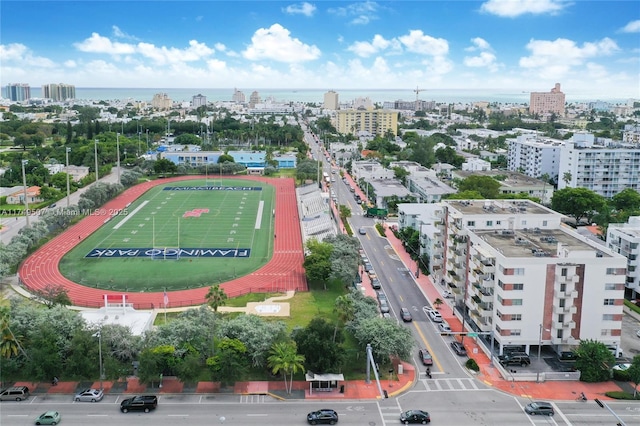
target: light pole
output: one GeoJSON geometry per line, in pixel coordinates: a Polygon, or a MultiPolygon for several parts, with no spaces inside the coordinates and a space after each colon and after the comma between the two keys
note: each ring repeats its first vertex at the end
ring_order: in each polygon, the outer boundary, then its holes
{"type": "Polygon", "coordinates": [[[120,159],[119,140],[119,133],[116,133],[117,147],[117,182],[120,183],[121,168],[120,167],[120,159]]]}
{"type": "Polygon", "coordinates": [[[22,173],[23,181],[23,190],[25,209],[26,226],[28,227],[30,226],[29,217],[29,208],[27,195],[26,176],[25,170],[25,166],[28,161],[29,160],[21,160],[22,173]]]}
{"type": "Polygon", "coordinates": [[[66,151],[66,180],[67,200],[67,208],[71,207],[70,206],[70,189],[69,168],[69,153],[71,150],[71,148],[67,147],[65,151],[66,151]]]}
{"type": "Polygon", "coordinates": [[[94,337],[96,336],[98,337],[99,349],[99,360],[100,386],[100,390],[104,389],[103,388],[103,380],[104,376],[103,371],[102,347],[101,342],[101,328],[98,332],[93,335],[94,337]]]}
{"type": "Polygon", "coordinates": [[[97,183],[99,178],[98,169],[98,160],[97,153],[98,139],[94,140],[94,151],[95,163],[95,167],[96,183],[97,183]]]}
{"type": "Polygon", "coordinates": [[[536,382],[539,383],[540,381],[540,375],[542,366],[540,362],[541,360],[541,356],[542,338],[543,330],[547,331],[551,331],[548,329],[544,329],[542,323],[540,323],[539,328],[539,340],[537,357],[538,359],[538,365],[536,382]]]}

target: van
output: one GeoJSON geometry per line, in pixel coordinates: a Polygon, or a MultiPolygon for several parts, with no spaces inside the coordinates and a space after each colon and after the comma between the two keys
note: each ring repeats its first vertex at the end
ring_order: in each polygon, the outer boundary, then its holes
{"type": "Polygon", "coordinates": [[[24,386],[16,386],[14,387],[8,388],[0,392],[0,401],[10,400],[17,401],[21,401],[27,399],[30,395],[28,387],[24,386]]]}

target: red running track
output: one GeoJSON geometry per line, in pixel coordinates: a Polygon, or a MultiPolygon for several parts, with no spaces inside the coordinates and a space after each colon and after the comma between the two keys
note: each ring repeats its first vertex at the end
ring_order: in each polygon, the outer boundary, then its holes
{"type": "MultiPolygon", "coordinates": [[[[302,264],[304,259],[302,240],[294,181],[290,178],[239,177],[233,179],[255,180],[267,183],[275,187],[275,229],[274,252],[270,261],[260,269],[246,276],[221,284],[227,295],[233,297],[252,292],[280,292],[289,290],[304,291],[308,289],[302,264]]],[[[62,257],[76,246],[80,241],[103,225],[109,216],[105,213],[88,216],[56,238],[44,245],[22,263],[19,269],[20,279],[24,286],[32,291],[41,290],[50,284],[63,285],[75,306],[102,307],[104,294],[113,295],[127,294],[127,301],[139,310],[165,306],[163,292],[148,293],[132,292],[125,293],[87,287],[69,280],[60,273],[58,266],[62,257]]],[[[111,212],[123,209],[150,189],[155,186],[177,181],[205,178],[205,176],[181,176],[147,182],[128,189],[102,207],[100,211],[111,212]]],[[[191,306],[205,303],[205,297],[209,287],[168,292],[169,307],[191,306]]]]}

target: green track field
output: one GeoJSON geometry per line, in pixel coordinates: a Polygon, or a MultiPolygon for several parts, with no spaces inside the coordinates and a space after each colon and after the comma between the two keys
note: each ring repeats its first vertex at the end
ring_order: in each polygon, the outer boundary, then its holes
{"type": "Polygon", "coordinates": [[[228,281],[255,271],[268,262],[272,258],[274,228],[273,215],[275,191],[273,187],[263,182],[244,180],[222,179],[223,186],[241,186],[262,187],[262,191],[222,191],[218,190],[196,191],[167,191],[162,189],[168,186],[219,186],[221,180],[203,179],[168,183],[152,188],[127,207],[127,213],[116,216],[83,241],[63,258],[59,265],[60,271],[68,279],[85,286],[118,291],[141,292],[167,291],[204,287],[228,281]],[[95,248],[153,248],[251,248],[250,258],[191,258],[169,259],[131,258],[85,258],[95,248]],[[209,213],[203,213],[198,217],[183,217],[184,213],[196,209],[208,209],[209,213]],[[263,204],[260,227],[256,230],[257,216],[261,200],[263,204]],[[113,228],[120,223],[119,229],[113,228]]]}

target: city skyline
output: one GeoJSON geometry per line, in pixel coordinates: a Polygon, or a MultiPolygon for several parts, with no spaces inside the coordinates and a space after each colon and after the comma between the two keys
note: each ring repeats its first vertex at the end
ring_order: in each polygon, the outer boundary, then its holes
{"type": "Polygon", "coordinates": [[[417,86],[423,89],[506,89],[530,92],[548,91],[559,81],[565,93],[589,94],[593,97],[640,98],[640,13],[635,2],[532,0],[357,2],[282,2],[228,1],[194,2],[158,1],[123,2],[3,1],[1,23],[0,84],[26,83],[34,87],[50,83],[65,83],[79,87],[200,88],[204,87],[344,89],[392,89],[417,86]],[[66,17],[70,26],[51,17],[66,17]],[[34,24],[26,25],[18,16],[26,17],[34,24]]]}

